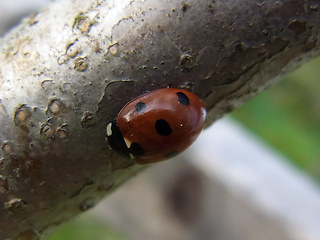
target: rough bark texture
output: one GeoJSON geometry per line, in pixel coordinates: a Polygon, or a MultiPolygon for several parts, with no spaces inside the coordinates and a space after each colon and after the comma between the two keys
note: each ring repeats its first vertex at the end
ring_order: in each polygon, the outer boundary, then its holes
{"type": "Polygon", "coordinates": [[[20,239],[27,240],[43,238],[58,224],[90,208],[104,196],[142,168],[129,160],[122,158],[109,149],[105,137],[106,122],[112,120],[127,101],[145,91],[171,86],[189,89],[204,99],[207,105],[209,124],[270,84],[276,76],[298,65],[301,60],[319,53],[320,1],[283,0],[279,1],[228,0],[224,1],[192,0],[185,1],[131,0],[114,1],[92,0],[61,0],[52,4],[46,9],[26,19],[15,29],[0,40],[0,143],[0,239],[20,239]]]}

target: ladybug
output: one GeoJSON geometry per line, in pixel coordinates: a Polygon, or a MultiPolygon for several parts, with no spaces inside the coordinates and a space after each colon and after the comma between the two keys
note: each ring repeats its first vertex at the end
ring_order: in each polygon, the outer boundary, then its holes
{"type": "Polygon", "coordinates": [[[206,112],[204,104],[200,98],[194,94],[186,90],[173,88],[165,88],[149,92],[135,98],[126,104],[120,111],[116,119],[107,125],[106,133],[108,142],[110,146],[113,150],[129,157],[139,164],[146,164],[156,162],[170,158],[182,152],[194,142],[203,128],[206,112]]]}

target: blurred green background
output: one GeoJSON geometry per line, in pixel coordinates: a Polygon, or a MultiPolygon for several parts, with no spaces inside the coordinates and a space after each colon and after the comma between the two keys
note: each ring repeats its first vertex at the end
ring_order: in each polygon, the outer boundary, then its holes
{"type": "Polygon", "coordinates": [[[305,172],[313,176],[316,181],[320,184],[320,99],[319,91],[320,89],[320,57],[313,59],[298,69],[288,74],[279,82],[274,86],[250,100],[241,107],[233,112],[231,115],[245,125],[249,130],[254,132],[277,150],[287,157],[292,163],[305,172]]]}
{"type": "Polygon", "coordinates": [[[61,229],[56,232],[50,237],[46,240],[124,240],[128,239],[123,234],[118,231],[112,226],[107,223],[99,221],[91,216],[87,213],[85,213],[71,220],[68,224],[63,225],[61,229]]]}

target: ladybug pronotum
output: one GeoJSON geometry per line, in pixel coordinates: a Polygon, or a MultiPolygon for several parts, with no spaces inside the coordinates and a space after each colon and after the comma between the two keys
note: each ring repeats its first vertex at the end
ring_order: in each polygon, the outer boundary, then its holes
{"type": "Polygon", "coordinates": [[[198,96],[186,90],[171,88],[165,88],[149,92],[135,98],[125,105],[119,113],[116,119],[108,124],[106,132],[108,142],[112,149],[121,154],[129,157],[139,164],[146,164],[161,161],[172,157],[180,153],[190,146],[196,139],[203,128],[206,112],[204,104],[198,96]]]}

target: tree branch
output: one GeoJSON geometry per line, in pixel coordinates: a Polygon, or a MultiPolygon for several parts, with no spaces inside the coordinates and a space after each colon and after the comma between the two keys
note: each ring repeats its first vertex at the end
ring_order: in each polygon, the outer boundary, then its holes
{"type": "Polygon", "coordinates": [[[301,61],[319,53],[319,1],[284,0],[280,1],[268,1],[230,0],[224,1],[190,0],[186,1],[158,0],[139,1],[135,0],[109,1],[95,0],[61,0],[53,3],[46,9],[26,19],[17,27],[0,40],[0,140],[1,144],[0,163],[0,226],[0,239],[36,239],[46,236],[58,224],[90,208],[104,196],[143,168],[121,157],[108,148],[105,138],[106,123],[114,118],[123,105],[132,98],[148,91],[169,86],[189,89],[205,100],[209,114],[207,124],[211,123],[272,83],[281,73],[298,66],[301,61]]]}

